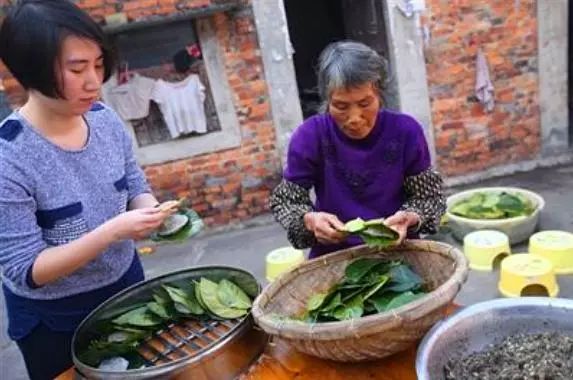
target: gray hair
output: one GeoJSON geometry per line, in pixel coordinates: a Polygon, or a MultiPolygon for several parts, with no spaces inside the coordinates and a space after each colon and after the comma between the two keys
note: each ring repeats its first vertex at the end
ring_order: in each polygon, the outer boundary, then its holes
{"type": "Polygon", "coordinates": [[[380,97],[382,100],[382,92],[385,82],[385,78],[386,60],[371,48],[362,43],[351,41],[339,41],[328,45],[320,54],[317,73],[318,79],[318,88],[319,94],[323,102],[327,103],[333,91],[337,89],[346,88],[350,88],[368,83],[374,83],[380,92],[380,97]]]}

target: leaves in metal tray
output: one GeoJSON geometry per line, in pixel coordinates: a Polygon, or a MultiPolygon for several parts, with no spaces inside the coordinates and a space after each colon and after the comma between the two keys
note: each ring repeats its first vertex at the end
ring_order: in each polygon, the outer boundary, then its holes
{"type": "Polygon", "coordinates": [[[136,349],[138,345],[138,341],[113,342],[109,342],[106,340],[97,340],[91,342],[89,346],[78,354],[80,361],[92,367],[97,367],[100,363],[103,360],[114,357],[123,356],[130,354],[136,353],[136,349]]]}
{"type": "Polygon", "coordinates": [[[210,312],[219,317],[227,319],[232,319],[241,317],[247,314],[247,310],[243,309],[237,309],[228,307],[221,303],[217,295],[218,284],[205,278],[201,278],[199,285],[200,292],[202,301],[210,312]]]}
{"type": "Polygon", "coordinates": [[[146,327],[159,325],[162,321],[162,319],[152,313],[150,313],[146,305],[128,312],[116,318],[111,321],[115,324],[120,325],[126,325],[146,327]]]}
{"type": "Polygon", "coordinates": [[[169,296],[173,301],[175,305],[175,309],[179,312],[183,314],[192,314],[199,315],[203,314],[204,310],[203,309],[195,298],[194,294],[186,292],[176,287],[165,285],[162,287],[168,292],[169,296]]]}
{"type": "Polygon", "coordinates": [[[228,307],[240,309],[248,309],[252,306],[252,302],[248,295],[238,286],[228,280],[224,279],[219,282],[217,289],[217,295],[222,304],[228,307]]]}
{"type": "Polygon", "coordinates": [[[173,318],[172,312],[171,314],[166,306],[157,302],[149,302],[147,305],[148,310],[152,313],[156,315],[164,320],[169,320],[173,318]]]}

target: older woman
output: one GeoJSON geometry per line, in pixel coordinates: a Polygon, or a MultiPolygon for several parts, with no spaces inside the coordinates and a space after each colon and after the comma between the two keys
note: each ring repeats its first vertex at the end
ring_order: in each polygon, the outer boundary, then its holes
{"type": "Polygon", "coordinates": [[[299,126],[291,138],[282,182],[275,189],[271,197],[271,208],[277,220],[287,231],[289,241],[297,248],[311,248],[310,258],[362,243],[359,239],[342,233],[344,222],[359,217],[364,219],[385,218],[385,223],[400,233],[400,241],[407,236],[435,232],[445,208],[441,177],[431,166],[430,156],[422,127],[415,119],[408,115],[384,109],[381,97],[383,60],[376,52],[361,43],[345,41],[331,44],[322,53],[319,60],[318,77],[319,92],[326,103],[326,112],[312,117],[299,126]],[[316,201],[313,206],[309,193],[313,187],[316,194],[316,201]]]}

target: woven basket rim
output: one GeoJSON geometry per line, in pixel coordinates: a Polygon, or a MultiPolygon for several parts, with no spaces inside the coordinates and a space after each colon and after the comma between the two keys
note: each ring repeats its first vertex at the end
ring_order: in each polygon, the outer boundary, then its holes
{"type": "Polygon", "coordinates": [[[369,248],[363,245],[330,254],[302,263],[294,269],[282,275],[264,289],[253,303],[252,312],[255,321],[265,332],[285,338],[304,340],[308,339],[326,341],[344,338],[356,338],[363,337],[394,329],[438,310],[449,304],[456,295],[467,278],[468,272],[468,261],[459,249],[445,243],[427,240],[407,240],[401,245],[383,249],[369,248]],[[311,324],[295,321],[279,320],[264,312],[264,309],[278,291],[295,278],[299,276],[331,263],[347,260],[359,251],[361,258],[385,253],[424,251],[447,256],[453,259],[454,271],[450,277],[437,288],[422,298],[390,311],[371,315],[352,320],[311,324]]]}

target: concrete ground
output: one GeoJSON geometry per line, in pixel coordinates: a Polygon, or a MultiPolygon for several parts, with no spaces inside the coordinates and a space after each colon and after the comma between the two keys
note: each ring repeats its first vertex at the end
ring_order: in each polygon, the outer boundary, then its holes
{"type": "MultiPolygon", "coordinates": [[[[219,264],[247,269],[264,283],[264,262],[265,254],[275,248],[288,244],[284,231],[275,223],[269,214],[255,219],[244,225],[233,226],[217,231],[204,233],[183,244],[161,245],[152,255],[144,256],[143,261],[147,277],[153,277],[160,274],[192,266],[219,264]]],[[[515,186],[529,189],[539,193],[545,198],[546,207],[541,216],[540,228],[573,231],[573,164],[564,166],[538,169],[533,171],[485,181],[448,190],[448,192],[481,186],[515,186]]],[[[13,380],[27,379],[23,363],[16,346],[6,337],[6,319],[3,298],[0,298],[0,379],[13,380]]],[[[457,302],[464,305],[499,297],[497,289],[498,272],[477,272],[471,271],[468,279],[457,298],[457,302]]],[[[559,276],[558,281],[561,289],[559,297],[573,298],[573,276],[559,276]]],[[[443,240],[455,245],[460,245],[449,236],[441,236],[443,240]]],[[[526,250],[526,245],[513,247],[513,252],[522,252],[526,250]]]]}

